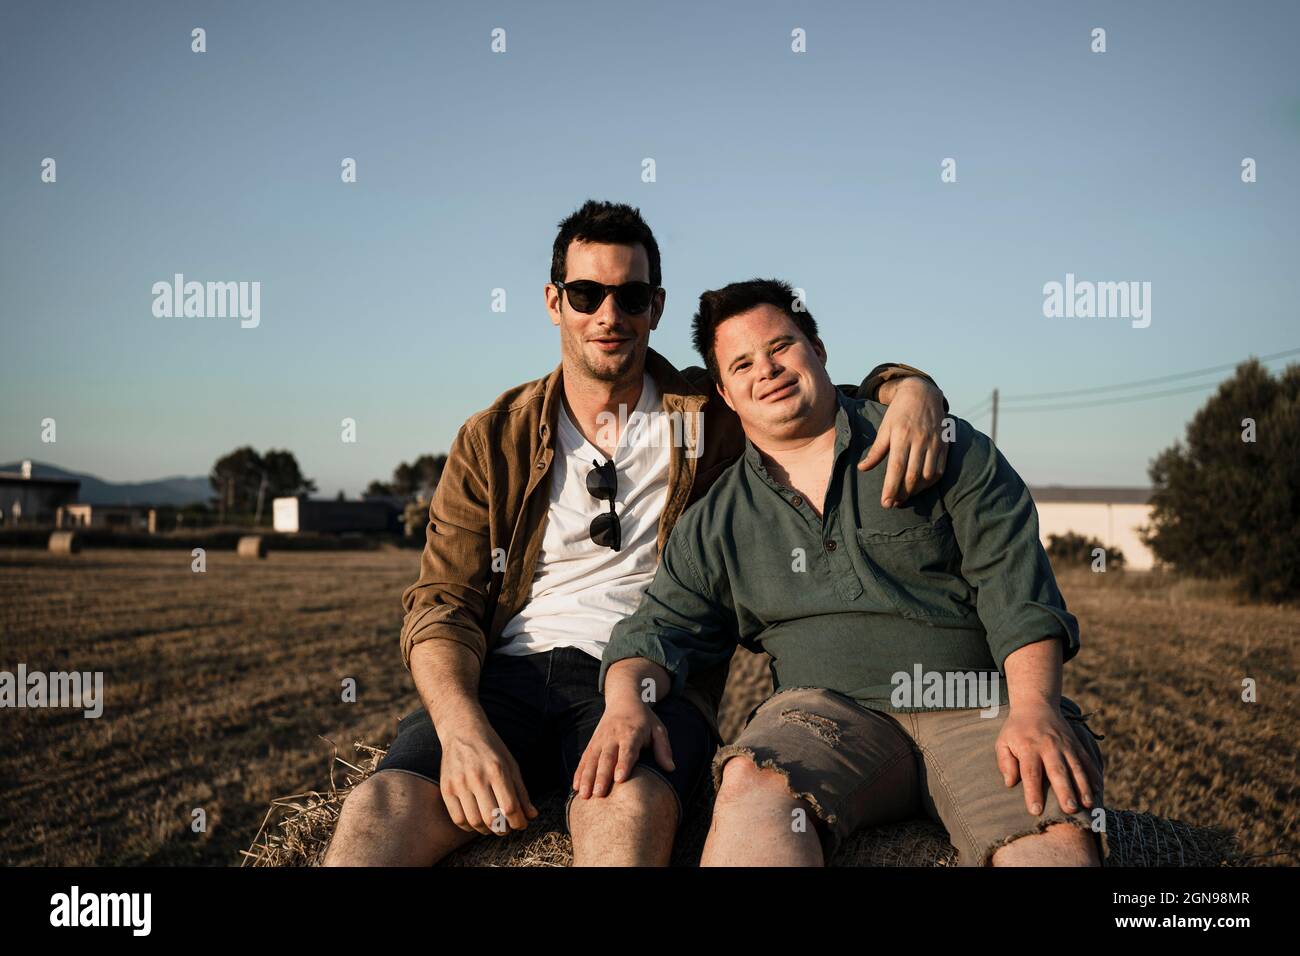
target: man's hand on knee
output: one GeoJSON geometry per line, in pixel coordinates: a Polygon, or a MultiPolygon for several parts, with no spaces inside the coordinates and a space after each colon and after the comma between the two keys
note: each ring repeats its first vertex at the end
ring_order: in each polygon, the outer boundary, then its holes
{"type": "Polygon", "coordinates": [[[606,709],[583,754],[571,785],[581,798],[602,797],[612,792],[614,784],[623,782],[630,778],[645,746],[651,744],[657,763],[668,772],[675,769],[667,730],[649,705],[641,702],[639,698],[628,701],[607,701],[606,709]]]}
{"type": "Polygon", "coordinates": [[[1068,813],[1077,811],[1076,790],[1084,807],[1092,808],[1094,801],[1093,794],[1101,791],[1100,773],[1057,708],[1048,705],[1038,706],[1014,705],[999,735],[996,745],[997,762],[1007,787],[1022,781],[1027,812],[1036,816],[1041,814],[1045,806],[1044,774],[1056,794],[1059,805],[1068,813]]]}
{"type": "Polygon", "coordinates": [[[485,718],[477,719],[468,717],[439,732],[442,754],[439,788],[451,820],[461,829],[486,834],[504,835],[512,829],[523,830],[538,813],[527,794],[517,762],[485,718]]]}

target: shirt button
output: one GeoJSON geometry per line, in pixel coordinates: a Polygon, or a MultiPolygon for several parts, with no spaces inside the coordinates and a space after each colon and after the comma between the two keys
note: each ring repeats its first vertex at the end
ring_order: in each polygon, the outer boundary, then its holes
{"type": "Polygon", "coordinates": [[[802,497],[796,495],[791,499],[791,503],[796,507],[802,506],[803,502],[802,497]]]}
{"type": "Polygon", "coordinates": [[[825,543],[826,550],[832,552],[836,550],[837,546],[837,542],[833,539],[828,539],[825,543]]]}
{"type": "Polygon", "coordinates": [[[539,459],[536,464],[538,470],[544,469],[545,465],[545,459],[539,459]]]}

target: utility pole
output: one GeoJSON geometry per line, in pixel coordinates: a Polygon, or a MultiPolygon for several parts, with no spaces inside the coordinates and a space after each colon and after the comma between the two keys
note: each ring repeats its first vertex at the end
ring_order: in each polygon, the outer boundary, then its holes
{"type": "Polygon", "coordinates": [[[992,443],[996,448],[997,442],[997,433],[998,415],[999,393],[996,387],[992,393],[992,415],[991,438],[992,443]]]}
{"type": "Polygon", "coordinates": [[[268,484],[267,475],[263,470],[259,488],[254,526],[260,526],[260,520],[262,512],[265,492],[268,484]]]}

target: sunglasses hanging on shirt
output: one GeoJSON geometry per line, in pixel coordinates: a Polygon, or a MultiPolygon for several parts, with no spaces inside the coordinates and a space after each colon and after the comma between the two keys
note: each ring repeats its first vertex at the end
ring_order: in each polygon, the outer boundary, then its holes
{"type": "Polygon", "coordinates": [[[593,461],[594,470],[587,474],[587,487],[591,495],[598,500],[609,502],[609,511],[597,515],[591,523],[589,532],[591,540],[599,546],[608,547],[617,553],[621,548],[621,524],[618,516],[615,512],[615,500],[617,489],[617,477],[614,463],[611,459],[603,464],[593,461]]]}

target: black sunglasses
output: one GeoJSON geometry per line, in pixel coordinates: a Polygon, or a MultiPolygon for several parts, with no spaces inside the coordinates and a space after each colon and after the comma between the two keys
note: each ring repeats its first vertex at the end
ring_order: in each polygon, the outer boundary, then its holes
{"type": "Polygon", "coordinates": [[[610,460],[602,464],[593,461],[594,470],[587,475],[587,487],[591,495],[600,501],[609,500],[609,512],[598,514],[591,523],[589,533],[591,540],[599,546],[608,547],[617,552],[621,550],[621,523],[615,511],[615,499],[617,488],[617,480],[614,462],[610,460]]]}
{"type": "Polygon", "coordinates": [[[630,281],[617,286],[606,285],[590,280],[576,280],[572,282],[555,282],[556,287],[568,293],[569,304],[577,311],[586,314],[591,314],[597,311],[609,293],[613,293],[618,306],[625,314],[638,315],[648,310],[657,289],[646,282],[630,281]]]}

